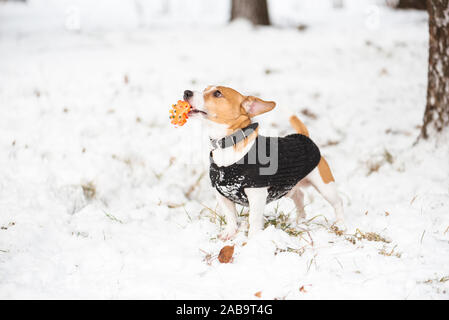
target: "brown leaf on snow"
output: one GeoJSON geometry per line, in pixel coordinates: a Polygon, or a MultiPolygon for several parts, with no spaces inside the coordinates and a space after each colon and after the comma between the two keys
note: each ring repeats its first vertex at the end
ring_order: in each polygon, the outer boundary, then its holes
{"type": "Polygon", "coordinates": [[[227,263],[232,262],[232,258],[234,251],[234,245],[232,246],[225,246],[221,249],[219,254],[218,259],[220,263],[227,263]]]}
{"type": "Polygon", "coordinates": [[[263,291],[259,291],[254,294],[254,295],[259,298],[261,298],[262,292],[263,291]]]}
{"type": "Polygon", "coordinates": [[[311,286],[311,284],[307,284],[309,285],[302,285],[299,289],[299,291],[303,293],[307,293],[307,290],[305,290],[305,286],[311,286]]]}
{"type": "Polygon", "coordinates": [[[306,108],[305,108],[301,110],[301,112],[303,115],[312,119],[316,119],[318,118],[317,115],[308,109],[306,108]]]}

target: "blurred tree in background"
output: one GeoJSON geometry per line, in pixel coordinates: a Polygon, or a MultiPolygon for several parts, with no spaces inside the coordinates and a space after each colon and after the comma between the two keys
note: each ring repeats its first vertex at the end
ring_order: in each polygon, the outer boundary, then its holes
{"type": "Polygon", "coordinates": [[[449,0],[428,0],[429,26],[429,58],[428,75],[427,102],[425,110],[421,135],[425,139],[435,131],[439,132],[449,127],[449,0]]]}
{"type": "Polygon", "coordinates": [[[256,25],[270,25],[270,23],[268,11],[267,0],[232,0],[231,17],[231,21],[238,18],[244,18],[250,21],[256,25]]]}
{"type": "Polygon", "coordinates": [[[426,10],[427,8],[426,4],[426,0],[399,0],[396,6],[396,8],[403,9],[411,9],[426,10]]]}

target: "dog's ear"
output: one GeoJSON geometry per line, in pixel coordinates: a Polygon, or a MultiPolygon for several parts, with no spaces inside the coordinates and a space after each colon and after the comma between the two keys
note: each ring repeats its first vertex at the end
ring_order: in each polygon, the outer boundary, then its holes
{"type": "Polygon", "coordinates": [[[276,105],[276,103],[272,101],[265,101],[259,98],[252,96],[248,96],[242,101],[241,105],[246,111],[250,117],[253,117],[264,113],[272,110],[276,105]]]}

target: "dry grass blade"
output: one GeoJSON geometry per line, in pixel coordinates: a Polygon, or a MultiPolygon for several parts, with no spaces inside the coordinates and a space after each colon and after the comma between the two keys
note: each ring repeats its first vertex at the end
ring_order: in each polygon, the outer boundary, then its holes
{"type": "Polygon", "coordinates": [[[110,214],[103,210],[104,214],[110,219],[113,221],[117,222],[121,224],[123,224],[123,221],[122,221],[111,214],[110,214]]]}
{"type": "Polygon", "coordinates": [[[449,281],[449,275],[446,276],[440,277],[438,277],[433,279],[429,279],[424,281],[421,282],[425,284],[440,283],[444,283],[448,281],[449,281]]]}
{"type": "Polygon", "coordinates": [[[217,257],[217,255],[214,255],[210,253],[203,250],[204,249],[199,249],[204,255],[203,259],[202,261],[206,262],[207,265],[211,265],[214,259],[215,260],[217,257]]]}
{"type": "Polygon", "coordinates": [[[369,232],[365,233],[361,231],[358,229],[356,229],[356,233],[353,235],[359,240],[364,239],[370,241],[382,242],[386,243],[390,243],[391,241],[386,239],[380,235],[374,232],[369,232]]]}
{"type": "Polygon", "coordinates": [[[329,228],[330,231],[338,236],[345,236],[345,239],[355,245],[358,241],[364,240],[378,242],[391,243],[391,241],[385,238],[377,233],[373,232],[363,232],[359,229],[357,228],[355,233],[353,234],[346,234],[336,226],[334,225],[329,228]]]}
{"type": "Polygon", "coordinates": [[[209,212],[213,214],[214,217],[219,219],[220,223],[220,225],[222,225],[226,224],[226,221],[224,217],[220,215],[214,210],[203,204],[204,203],[199,202],[199,204],[209,211],[209,212]]]}
{"type": "Polygon", "coordinates": [[[305,251],[305,247],[299,248],[299,249],[287,247],[286,249],[276,248],[275,253],[273,254],[277,255],[279,253],[286,253],[284,252],[299,254],[297,255],[302,256],[305,251]]]}
{"type": "Polygon", "coordinates": [[[203,171],[198,177],[194,184],[191,185],[185,194],[186,198],[190,200],[191,200],[191,195],[193,192],[198,186],[201,180],[204,176],[206,173],[206,171],[203,171]]]}
{"type": "MultiPolygon", "coordinates": [[[[265,228],[271,225],[278,229],[280,229],[287,233],[289,235],[295,237],[300,237],[304,232],[305,234],[306,230],[301,230],[291,224],[289,217],[289,214],[286,214],[282,212],[275,217],[266,217],[264,226],[265,228]]],[[[275,211],[277,212],[276,208],[275,211]]]]}
{"type": "Polygon", "coordinates": [[[384,246],[379,252],[380,255],[389,256],[396,256],[397,258],[401,258],[401,253],[395,252],[395,248],[398,246],[396,245],[388,252],[386,249],[385,244],[384,246]]]}
{"type": "Polygon", "coordinates": [[[173,208],[177,208],[186,206],[185,205],[185,203],[181,203],[179,204],[168,202],[169,203],[165,203],[165,204],[167,207],[172,209],[173,208]]]}

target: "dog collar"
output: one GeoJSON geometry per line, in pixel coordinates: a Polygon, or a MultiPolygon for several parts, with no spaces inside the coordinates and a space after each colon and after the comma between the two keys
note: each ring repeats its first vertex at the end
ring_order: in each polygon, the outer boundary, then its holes
{"type": "Polygon", "coordinates": [[[211,144],[213,148],[213,149],[230,147],[234,145],[243,140],[256,130],[258,126],[258,123],[253,123],[248,126],[242,129],[240,129],[232,134],[220,139],[210,139],[211,144]]]}

